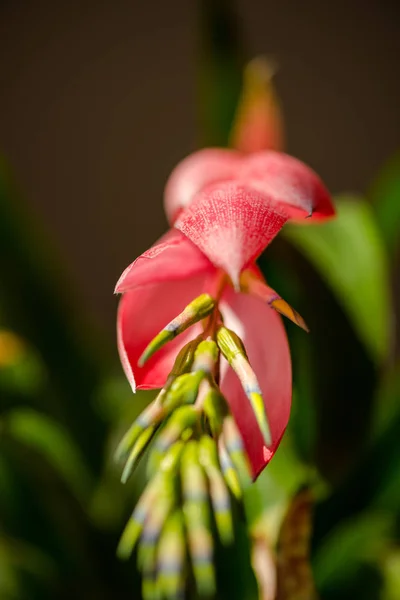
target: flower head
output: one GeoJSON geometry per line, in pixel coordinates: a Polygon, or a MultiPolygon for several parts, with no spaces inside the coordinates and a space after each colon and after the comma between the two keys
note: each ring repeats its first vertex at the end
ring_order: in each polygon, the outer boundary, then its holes
{"type": "Polygon", "coordinates": [[[118,342],[122,364],[133,388],[161,388],[165,385],[178,352],[190,341],[202,336],[217,339],[222,325],[240,340],[242,351],[231,361],[220,345],[219,375],[217,383],[235,418],[251,463],[253,476],[257,475],[276,450],[288,421],[291,401],[291,363],[285,331],[277,312],[284,314],[305,329],[304,320],[275,291],[268,287],[254,262],[289,219],[324,219],[334,214],[329,194],[316,174],[303,163],[285,154],[269,151],[248,154],[222,149],[205,149],[190,155],[175,168],[166,186],[165,207],[172,229],[152,247],[126,269],[116,286],[116,292],[123,293],[118,314],[118,342]],[[146,349],[154,338],[153,348],[160,348],[155,355],[146,349]],[[262,399],[258,416],[255,407],[256,396],[262,399]],[[140,360],[146,350],[148,361],[140,360]],[[206,298],[206,308],[200,303],[206,298]]]}
{"type": "Polygon", "coordinates": [[[143,594],[146,599],[184,597],[183,575],[189,565],[199,596],[215,596],[216,584],[213,561],[213,526],[223,545],[231,543],[234,535],[232,502],[242,503],[246,511],[246,490],[275,453],[289,419],[292,389],[290,353],[281,314],[307,331],[305,321],[278,293],[268,286],[255,261],[288,221],[324,220],[335,213],[328,193],[318,176],[304,163],[279,151],[283,140],[281,112],[271,85],[270,65],[257,59],[249,65],[245,78],[245,87],[232,137],[236,150],[209,148],[190,155],[174,169],[165,187],[164,206],[171,229],[122,273],[115,290],[121,294],[117,326],[120,357],[132,390],[162,388],[156,398],[136,419],[118,446],[117,457],[125,462],[121,480],[126,481],[148,445],[153,441],[148,460],[148,483],[122,535],[118,551],[121,557],[128,557],[138,543],[138,558],[143,577],[143,594]]]}

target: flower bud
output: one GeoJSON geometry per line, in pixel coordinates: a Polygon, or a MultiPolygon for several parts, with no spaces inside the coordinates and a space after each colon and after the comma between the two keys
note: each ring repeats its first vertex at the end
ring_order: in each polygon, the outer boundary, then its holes
{"type": "Polygon", "coordinates": [[[204,377],[203,373],[199,372],[192,372],[180,376],[173,382],[166,395],[163,402],[163,416],[165,416],[182,404],[193,404],[196,400],[200,384],[204,377]]]}
{"type": "Polygon", "coordinates": [[[198,411],[192,406],[181,406],[174,411],[156,441],[154,446],[155,450],[161,453],[165,453],[172,444],[178,440],[184,431],[193,427],[199,419],[198,411]]]}
{"type": "Polygon", "coordinates": [[[123,470],[121,477],[121,482],[126,483],[143,454],[151,440],[155,432],[156,428],[152,426],[147,429],[141,433],[141,434],[134,445],[123,470]]]}
{"type": "Polygon", "coordinates": [[[174,600],[178,598],[182,598],[184,593],[184,582],[183,578],[186,559],[186,544],[182,516],[180,510],[176,510],[168,519],[162,532],[158,546],[157,559],[157,587],[160,594],[168,600],[174,600]]]}
{"type": "Polygon", "coordinates": [[[194,360],[192,368],[192,371],[201,371],[207,374],[212,375],[214,371],[216,363],[219,357],[219,350],[217,345],[214,341],[210,339],[211,340],[205,340],[200,343],[197,348],[194,355],[194,360]]]}
{"type": "Polygon", "coordinates": [[[258,298],[267,304],[279,313],[287,318],[307,332],[310,331],[302,316],[293,308],[274,290],[252,272],[249,270],[245,270],[240,277],[240,286],[242,290],[258,298]]]}
{"type": "Polygon", "coordinates": [[[229,489],[238,502],[242,501],[243,494],[240,482],[236,470],[230,457],[225,446],[224,442],[221,437],[218,441],[218,449],[219,459],[224,478],[226,482],[229,489]]]}
{"type": "Polygon", "coordinates": [[[223,420],[228,411],[225,399],[219,390],[214,387],[210,387],[204,400],[203,407],[204,412],[208,420],[211,432],[214,438],[218,438],[222,429],[223,420]]]}
{"type": "Polygon", "coordinates": [[[217,342],[221,351],[237,375],[248,398],[267,447],[271,446],[271,433],[259,384],[255,374],[249,363],[243,343],[237,335],[232,331],[223,326],[217,330],[217,342]]]}
{"type": "Polygon", "coordinates": [[[161,462],[157,474],[147,486],[142,494],[122,535],[117,551],[118,556],[123,559],[129,558],[138,540],[143,528],[143,526],[149,514],[153,509],[153,503],[162,491],[163,487],[167,481],[176,476],[176,471],[178,467],[184,444],[180,440],[170,448],[161,462]]]}
{"type": "Polygon", "coordinates": [[[204,434],[200,439],[199,446],[200,451],[199,454],[200,461],[204,469],[209,481],[209,489],[217,530],[220,538],[223,544],[227,545],[233,542],[233,528],[230,499],[229,493],[221,472],[221,468],[218,459],[217,448],[215,440],[204,434]]]}
{"type": "Polygon", "coordinates": [[[211,530],[207,483],[203,469],[199,462],[198,443],[194,440],[187,443],[182,454],[181,471],[183,503],[183,511],[188,540],[188,544],[192,562],[194,578],[199,595],[212,596],[215,592],[215,576],[213,562],[213,544],[211,530]]]}
{"type": "Polygon", "coordinates": [[[252,482],[251,471],[246,452],[244,448],[243,442],[233,417],[230,415],[225,418],[223,428],[223,437],[227,451],[237,472],[242,490],[245,490],[252,482]]]}
{"type": "Polygon", "coordinates": [[[202,294],[194,300],[174,319],[153,339],[144,351],[138,361],[138,364],[141,368],[149,358],[166,343],[170,341],[189,327],[209,315],[215,307],[215,300],[208,294],[202,294]]]}
{"type": "Polygon", "coordinates": [[[147,428],[157,424],[160,418],[160,412],[161,414],[159,403],[155,400],[137,417],[120,442],[115,453],[115,460],[118,462],[126,458],[131,450],[138,440],[141,435],[147,428]]]}
{"type": "Polygon", "coordinates": [[[199,336],[185,345],[179,352],[175,361],[172,369],[168,378],[175,378],[180,375],[189,372],[191,368],[195,354],[195,352],[201,338],[199,336]]]}

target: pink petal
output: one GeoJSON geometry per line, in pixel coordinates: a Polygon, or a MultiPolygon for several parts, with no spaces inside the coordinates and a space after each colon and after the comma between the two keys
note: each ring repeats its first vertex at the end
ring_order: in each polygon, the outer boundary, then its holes
{"type": "Polygon", "coordinates": [[[275,70],[275,65],[263,57],[257,57],[248,64],[244,73],[243,89],[234,122],[230,146],[245,153],[257,152],[268,149],[277,150],[283,149],[284,145],[283,118],[281,108],[274,88],[273,81],[275,70]]]}
{"type": "Polygon", "coordinates": [[[155,244],[126,268],[116,285],[115,293],[122,293],[139,286],[151,283],[181,279],[192,276],[197,273],[212,269],[212,266],[202,252],[184,235],[175,229],[168,232],[155,244]]]}
{"type": "Polygon", "coordinates": [[[182,208],[186,207],[200,190],[207,185],[220,180],[228,180],[234,178],[239,166],[241,155],[237,152],[231,150],[215,148],[211,148],[198,151],[188,156],[179,163],[172,172],[167,182],[164,197],[164,207],[169,223],[173,224],[182,208]]]}
{"type": "Polygon", "coordinates": [[[310,216],[313,220],[322,220],[333,216],[335,212],[330,196],[319,177],[306,165],[297,159],[286,154],[272,151],[265,151],[251,154],[242,162],[242,166],[237,174],[237,179],[261,192],[268,195],[281,205],[291,218],[298,219],[303,219],[310,216]]]}
{"type": "Polygon", "coordinates": [[[262,391],[272,436],[272,446],[267,449],[246,396],[236,375],[225,360],[221,370],[221,389],[229,404],[242,436],[252,466],[254,478],[258,475],[272,457],[278,446],[287,425],[290,413],[292,390],[291,359],[286,333],[281,320],[277,313],[258,299],[248,295],[235,293],[231,288],[227,288],[220,306],[225,325],[234,331],[243,341],[252,367],[256,374],[262,391]]]}
{"type": "Polygon", "coordinates": [[[164,384],[178,353],[182,346],[199,334],[202,330],[201,323],[196,324],[160,349],[141,369],[137,367],[138,360],[146,347],[159,331],[184,309],[187,304],[203,292],[207,275],[201,274],[185,280],[175,281],[165,281],[132,289],[124,294],[120,301],[117,319],[117,331],[118,347],[121,360],[127,378],[133,389],[148,389],[161,388],[164,384]]]}
{"type": "Polygon", "coordinates": [[[239,274],[243,267],[258,256],[268,245],[286,222],[287,216],[268,196],[243,185],[233,182],[222,182],[208,187],[197,195],[192,202],[180,215],[174,226],[184,233],[192,242],[196,244],[215,266],[223,268],[230,276],[237,287],[239,274]]]}

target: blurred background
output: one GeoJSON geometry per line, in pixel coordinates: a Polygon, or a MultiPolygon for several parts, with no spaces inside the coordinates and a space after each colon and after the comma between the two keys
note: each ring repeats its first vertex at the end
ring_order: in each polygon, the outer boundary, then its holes
{"type": "MultiPolygon", "coordinates": [[[[258,487],[261,495],[275,485],[287,503],[313,471],[326,486],[317,498],[310,556],[320,598],[400,598],[400,400],[399,333],[395,318],[399,310],[400,146],[400,80],[398,76],[400,5],[390,0],[316,2],[242,0],[147,2],[0,1],[0,345],[0,599],[138,598],[140,584],[134,564],[122,565],[114,558],[118,537],[143,482],[142,472],[125,491],[112,464],[111,451],[135,414],[149,401],[145,393],[133,400],[118,363],[114,332],[117,300],[112,293],[122,270],[164,232],[167,226],[162,207],[163,186],[174,164],[201,144],[225,144],[241,85],[241,70],[246,61],[260,53],[273,58],[279,66],[275,81],[285,118],[286,150],[312,166],[338,198],[339,220],[308,236],[292,228],[267,251],[261,265],[273,284],[304,316],[314,332],[306,339],[289,325],[294,365],[295,403],[286,446],[258,487]]],[[[240,586],[225,587],[221,597],[258,597],[239,568],[240,586]]],[[[232,559],[222,555],[221,579],[232,559]]]]}

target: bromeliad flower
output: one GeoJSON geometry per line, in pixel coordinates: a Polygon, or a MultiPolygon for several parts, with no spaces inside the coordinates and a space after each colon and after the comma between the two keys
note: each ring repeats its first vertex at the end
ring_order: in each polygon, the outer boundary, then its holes
{"type": "Polygon", "coordinates": [[[172,229],[125,270],[116,286],[116,292],[123,294],[118,312],[118,343],[123,366],[133,390],[168,387],[176,356],[193,340],[212,339],[217,343],[217,355],[213,369],[213,382],[227,401],[240,433],[251,465],[252,474],[255,478],[274,454],[288,422],[291,400],[291,362],[285,331],[278,312],[307,329],[301,316],[267,285],[255,261],[289,219],[323,220],[335,214],[329,194],[316,174],[303,163],[283,153],[264,151],[246,155],[233,150],[204,149],[186,158],[175,168],[166,186],[165,207],[172,229]]]}
{"type": "Polygon", "coordinates": [[[280,313],[307,330],[303,318],[267,285],[255,261],[288,220],[323,220],[335,214],[328,193],[316,174],[300,161],[276,151],[283,141],[280,114],[270,82],[270,71],[259,60],[250,64],[232,138],[236,150],[204,149],[184,159],[171,174],[165,190],[165,210],[172,229],[125,270],[115,288],[122,295],[118,315],[118,345],[123,367],[133,389],[162,388],[156,398],[134,422],[117,448],[117,457],[125,462],[121,480],[126,481],[146,448],[152,443],[148,459],[149,480],[122,535],[118,550],[120,557],[127,558],[137,544],[139,565],[143,575],[143,597],[147,600],[184,598],[186,573],[191,571],[199,596],[215,596],[216,584],[213,561],[213,530],[224,545],[233,542],[235,512],[230,509],[233,498],[243,506],[249,528],[253,517],[247,513],[246,490],[275,453],[288,422],[292,393],[290,352],[280,313]]]}

